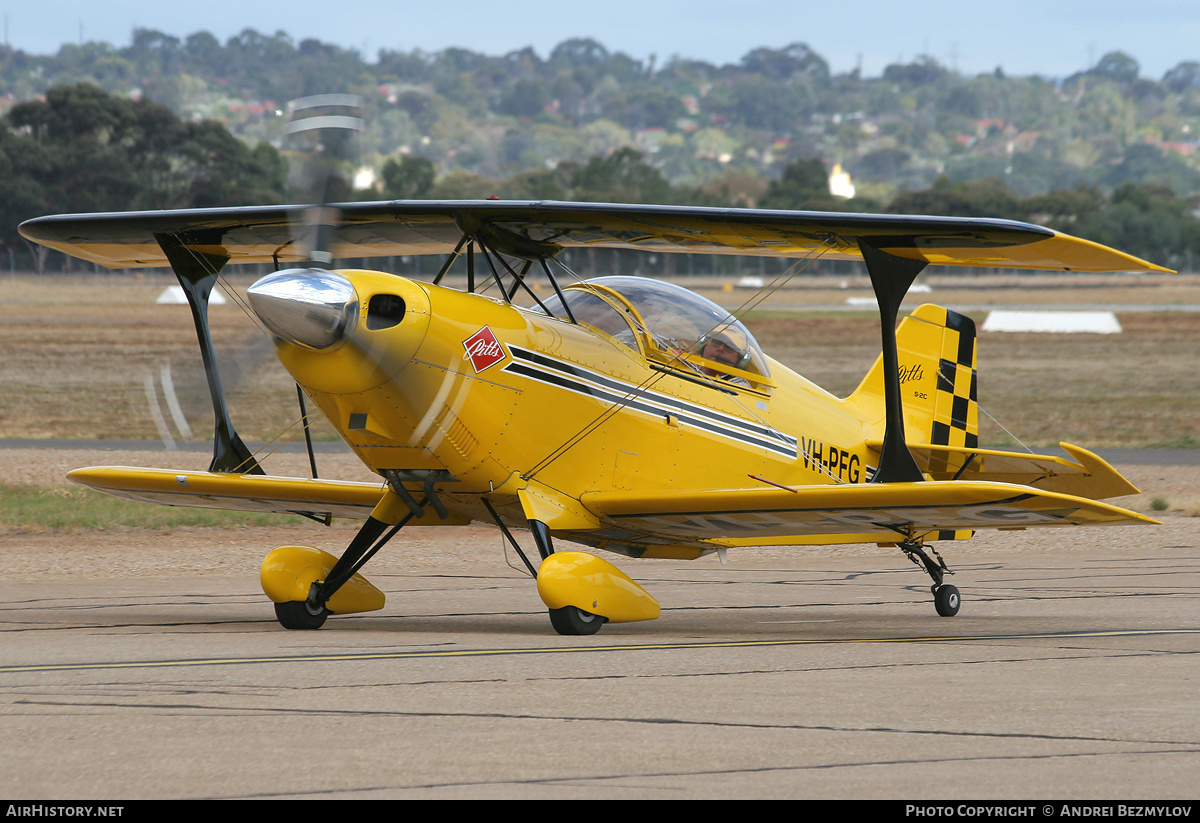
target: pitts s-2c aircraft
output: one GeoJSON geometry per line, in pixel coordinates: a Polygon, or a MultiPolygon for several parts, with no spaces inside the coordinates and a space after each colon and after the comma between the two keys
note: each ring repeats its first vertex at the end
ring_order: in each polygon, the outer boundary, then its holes
{"type": "Polygon", "coordinates": [[[215,410],[214,456],[208,472],[112,467],[81,469],[69,474],[78,483],[122,497],[164,504],[367,519],[340,558],[314,548],[287,546],[266,556],[260,579],[283,627],[318,629],[328,616],[381,609],[385,598],[358,570],[404,526],[494,522],[521,555],[559,634],[594,634],[602,624],[654,619],[659,603],[613,565],[589,552],[557,550],[566,542],[633,557],[689,559],[749,546],[812,546],[866,542],[897,546],[930,575],[937,614],[954,615],[960,599],[932,542],[967,539],[977,530],[1152,523],[1146,516],[1097,501],[1138,491],[1099,457],[1064,442],[1065,458],[978,448],[975,324],[955,311],[924,304],[896,325],[901,299],[927,264],[1099,272],[1163,269],[1109,248],[1029,224],[983,219],[490,200],[359,203],[307,208],[269,207],[52,216],[23,223],[21,233],[32,241],[111,268],[171,266],[190,300],[215,410]],[[629,276],[579,280],[555,259],[561,250],[605,248],[684,253],[865,261],[878,300],[883,353],[852,395],[840,400],[765,355],[743,323],[715,304],[677,285],[629,276]],[[276,270],[249,287],[248,303],[272,335],[283,366],[358,456],[381,479],[378,484],[267,476],[233,429],[206,321],[209,294],[224,265],[274,262],[276,270]],[[334,258],[446,254],[442,269],[430,284],[378,271],[330,269],[334,258]],[[511,529],[530,529],[541,559],[536,569],[512,538],[511,529]],[[466,256],[466,291],[439,285],[458,257],[466,256]],[[292,237],[304,224],[330,241],[304,245],[292,237]],[[527,282],[535,274],[549,281],[543,300],[527,282]]]}

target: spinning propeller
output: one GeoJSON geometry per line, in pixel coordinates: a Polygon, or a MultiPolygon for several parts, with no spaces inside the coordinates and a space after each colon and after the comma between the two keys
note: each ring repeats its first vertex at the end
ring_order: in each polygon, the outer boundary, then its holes
{"type": "Polygon", "coordinates": [[[260,279],[248,289],[249,302],[261,321],[277,336],[293,344],[314,349],[326,349],[340,341],[356,320],[358,297],[350,280],[326,268],[334,261],[333,246],[341,216],[339,210],[328,205],[332,190],[347,188],[339,171],[352,160],[353,136],[362,130],[360,98],[353,95],[318,95],[293,101],[288,106],[292,120],[288,128],[289,135],[307,151],[305,174],[313,205],[303,211],[300,231],[294,241],[307,265],[278,271],[260,279]]]}

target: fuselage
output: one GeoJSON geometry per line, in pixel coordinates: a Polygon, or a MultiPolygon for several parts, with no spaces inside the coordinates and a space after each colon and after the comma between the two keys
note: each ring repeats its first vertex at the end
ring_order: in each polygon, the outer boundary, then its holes
{"type": "Polygon", "coordinates": [[[471,294],[377,272],[337,271],[353,288],[355,305],[338,342],[320,349],[281,339],[276,343],[279,359],[365,464],[381,475],[393,470],[416,483],[431,475],[448,508],[481,517],[479,497],[486,495],[506,519],[519,523],[525,514],[517,493],[526,488],[567,505],[594,491],[741,488],[765,484],[800,485],[866,481],[878,457],[866,443],[879,439],[881,422],[850,401],[837,398],[768,357],[761,382],[745,385],[701,373],[695,366],[656,349],[651,337],[609,334],[594,326],[484,295],[471,294]]]}

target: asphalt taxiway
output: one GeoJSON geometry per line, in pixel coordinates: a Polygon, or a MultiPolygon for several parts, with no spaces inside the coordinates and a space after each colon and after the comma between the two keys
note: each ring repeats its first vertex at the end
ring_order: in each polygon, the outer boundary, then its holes
{"type": "MultiPolygon", "coordinates": [[[[418,545],[401,543],[368,574],[389,596],[383,612],[333,618],[317,633],[280,629],[251,574],[190,569],[186,558],[213,551],[213,529],[167,535],[157,566],[122,577],[120,536],[80,535],[80,553],[113,550],[112,572],[0,581],[0,732],[10,755],[0,773],[0,795],[9,798],[818,798],[1194,798],[1200,766],[1200,519],[1180,516],[1160,526],[990,535],[944,550],[965,601],[957,618],[935,616],[925,575],[897,552],[878,548],[744,552],[724,567],[717,562],[624,561],[623,566],[664,604],[659,621],[606,627],[592,638],[554,636],[529,578],[505,565],[493,531],[466,528],[435,561],[418,545]]],[[[220,550],[255,568],[261,533],[222,535],[220,550]]]]}

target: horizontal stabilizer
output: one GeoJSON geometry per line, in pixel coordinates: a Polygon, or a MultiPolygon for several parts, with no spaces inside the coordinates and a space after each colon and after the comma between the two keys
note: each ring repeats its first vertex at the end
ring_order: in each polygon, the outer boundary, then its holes
{"type": "Polygon", "coordinates": [[[1066,443],[1059,444],[1075,461],[1048,455],[909,443],[909,447],[921,470],[935,480],[963,480],[1000,482],[1031,486],[1038,489],[1097,500],[1135,494],[1140,491],[1103,459],[1085,449],[1066,443]]]}
{"type": "MultiPolygon", "coordinates": [[[[124,467],[92,467],[70,471],[67,478],[89,488],[122,498],[164,505],[256,512],[298,513],[365,519],[382,499],[385,489],[384,484],[274,476],[124,467]]],[[[409,525],[465,525],[470,520],[453,515],[443,521],[429,507],[425,516],[411,521],[409,525]]]]}

